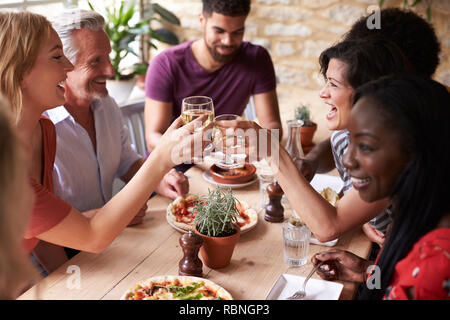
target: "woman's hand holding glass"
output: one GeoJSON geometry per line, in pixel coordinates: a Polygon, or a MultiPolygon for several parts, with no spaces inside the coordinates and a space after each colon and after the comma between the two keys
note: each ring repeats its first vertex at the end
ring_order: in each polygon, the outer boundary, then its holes
{"type": "Polygon", "coordinates": [[[183,120],[181,116],[174,121],[164,134],[154,151],[159,153],[159,157],[162,161],[166,161],[169,167],[183,163],[193,163],[195,158],[196,159],[202,158],[205,147],[211,143],[210,137],[210,133],[213,123],[205,124],[208,120],[208,115],[203,115],[183,126],[183,120]]]}
{"type": "Polygon", "coordinates": [[[241,120],[241,116],[230,114],[225,114],[216,117],[214,120],[214,127],[212,135],[214,151],[213,156],[216,165],[222,168],[229,169],[240,167],[245,164],[247,157],[245,153],[234,151],[239,150],[245,145],[244,136],[241,135],[233,130],[229,130],[229,128],[234,126],[237,122],[241,120]]]}
{"type": "MultiPolygon", "coordinates": [[[[205,127],[214,120],[214,108],[213,101],[210,97],[204,96],[193,96],[189,97],[183,99],[182,104],[182,108],[181,117],[184,125],[189,123],[203,115],[207,115],[207,119],[201,124],[205,127]]],[[[200,130],[200,128],[196,128],[196,130],[200,130]]]]}
{"type": "Polygon", "coordinates": [[[225,148],[223,152],[232,157],[237,154],[246,156],[246,161],[250,163],[264,159],[278,159],[279,137],[279,130],[270,130],[261,128],[256,122],[237,119],[238,120],[215,121],[216,126],[220,126],[222,132],[222,136],[232,137],[234,139],[239,138],[239,143],[235,144],[233,148],[225,148]]]}

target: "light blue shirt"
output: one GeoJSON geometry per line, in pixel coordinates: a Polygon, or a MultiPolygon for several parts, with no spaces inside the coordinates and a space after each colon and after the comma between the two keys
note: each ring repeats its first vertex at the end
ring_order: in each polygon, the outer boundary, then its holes
{"type": "Polygon", "coordinates": [[[129,131],[123,120],[120,109],[112,98],[108,97],[96,100],[91,105],[95,122],[97,153],[94,149],[87,131],[79,125],[63,106],[48,110],[45,114],[55,123],[57,138],[57,145],[55,162],[53,172],[54,193],[66,201],[81,212],[99,208],[111,199],[114,179],[123,176],[129,169],[132,164],[137,161],[140,157],[132,148],[129,141],[129,131]]]}

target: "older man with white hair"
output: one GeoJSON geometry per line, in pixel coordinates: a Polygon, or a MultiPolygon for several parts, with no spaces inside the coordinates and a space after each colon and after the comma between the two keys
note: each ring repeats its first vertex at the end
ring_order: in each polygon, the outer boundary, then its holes
{"type": "MultiPolygon", "coordinates": [[[[145,161],[132,149],[128,137],[128,128],[124,123],[120,109],[108,93],[106,86],[106,80],[115,74],[109,58],[111,50],[110,41],[104,30],[105,24],[104,18],[96,12],[75,9],[64,12],[49,20],[62,40],[64,53],[74,66],[74,70],[68,73],[65,85],[66,104],[46,112],[55,125],[57,134],[57,149],[53,177],[55,194],[68,202],[80,211],[85,211],[102,207],[112,196],[113,183],[115,176],[126,182],[131,179],[145,161]]],[[[182,173],[172,169],[164,178],[156,190],[159,194],[173,199],[187,193],[189,188],[188,180],[182,173]]],[[[130,224],[141,223],[146,210],[145,206],[130,224]]]]}

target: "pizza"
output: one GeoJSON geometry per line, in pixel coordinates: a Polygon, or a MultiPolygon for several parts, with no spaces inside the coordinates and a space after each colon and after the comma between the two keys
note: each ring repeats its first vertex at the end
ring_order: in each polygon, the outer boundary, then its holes
{"type": "MultiPolygon", "coordinates": [[[[185,195],[187,196],[177,198],[168,206],[166,218],[171,225],[185,232],[196,229],[193,221],[195,217],[196,213],[194,209],[199,199],[199,197],[195,195],[185,195]]],[[[241,233],[248,231],[255,226],[258,220],[257,212],[244,201],[236,201],[236,208],[238,209],[237,224],[241,229],[241,233]]]]}
{"type": "Polygon", "coordinates": [[[223,288],[211,281],[203,278],[187,276],[160,276],[148,279],[137,284],[125,292],[121,298],[121,300],[232,300],[231,294],[223,288]]]}
{"type": "Polygon", "coordinates": [[[194,230],[195,226],[193,222],[195,215],[194,208],[197,203],[199,198],[195,195],[187,195],[183,197],[182,196],[178,197],[168,206],[167,211],[167,220],[173,225],[185,231],[194,230]]]}

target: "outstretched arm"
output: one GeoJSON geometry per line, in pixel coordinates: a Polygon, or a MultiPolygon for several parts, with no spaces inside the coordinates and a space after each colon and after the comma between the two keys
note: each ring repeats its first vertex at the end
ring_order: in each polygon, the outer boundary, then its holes
{"type": "Polygon", "coordinates": [[[282,136],[282,126],[279,111],[278,101],[277,97],[276,90],[268,92],[259,94],[255,94],[253,97],[255,105],[255,109],[258,121],[261,126],[266,129],[280,129],[279,138],[281,142],[282,136]]]}
{"type": "Polygon", "coordinates": [[[145,122],[145,136],[147,148],[149,152],[153,151],[156,147],[160,140],[162,136],[169,127],[171,123],[172,115],[172,103],[159,101],[146,97],[145,104],[144,118],[145,122]]]}
{"type": "MultiPolygon", "coordinates": [[[[95,214],[92,219],[88,219],[73,207],[70,212],[59,224],[37,236],[39,239],[59,245],[91,252],[102,252],[130,222],[142,207],[168,170],[178,163],[190,160],[192,156],[190,152],[194,139],[202,139],[203,131],[194,132],[194,127],[198,121],[203,121],[205,116],[180,128],[182,123],[180,117],[173,123],[162,138],[161,143],[150,155],[141,168],[125,186],[122,190],[118,193],[95,214]],[[189,153],[184,153],[183,150],[189,150],[189,153]]],[[[202,145],[205,146],[207,142],[205,140],[202,145]]],[[[208,130],[211,125],[203,129],[208,130]]]]}

